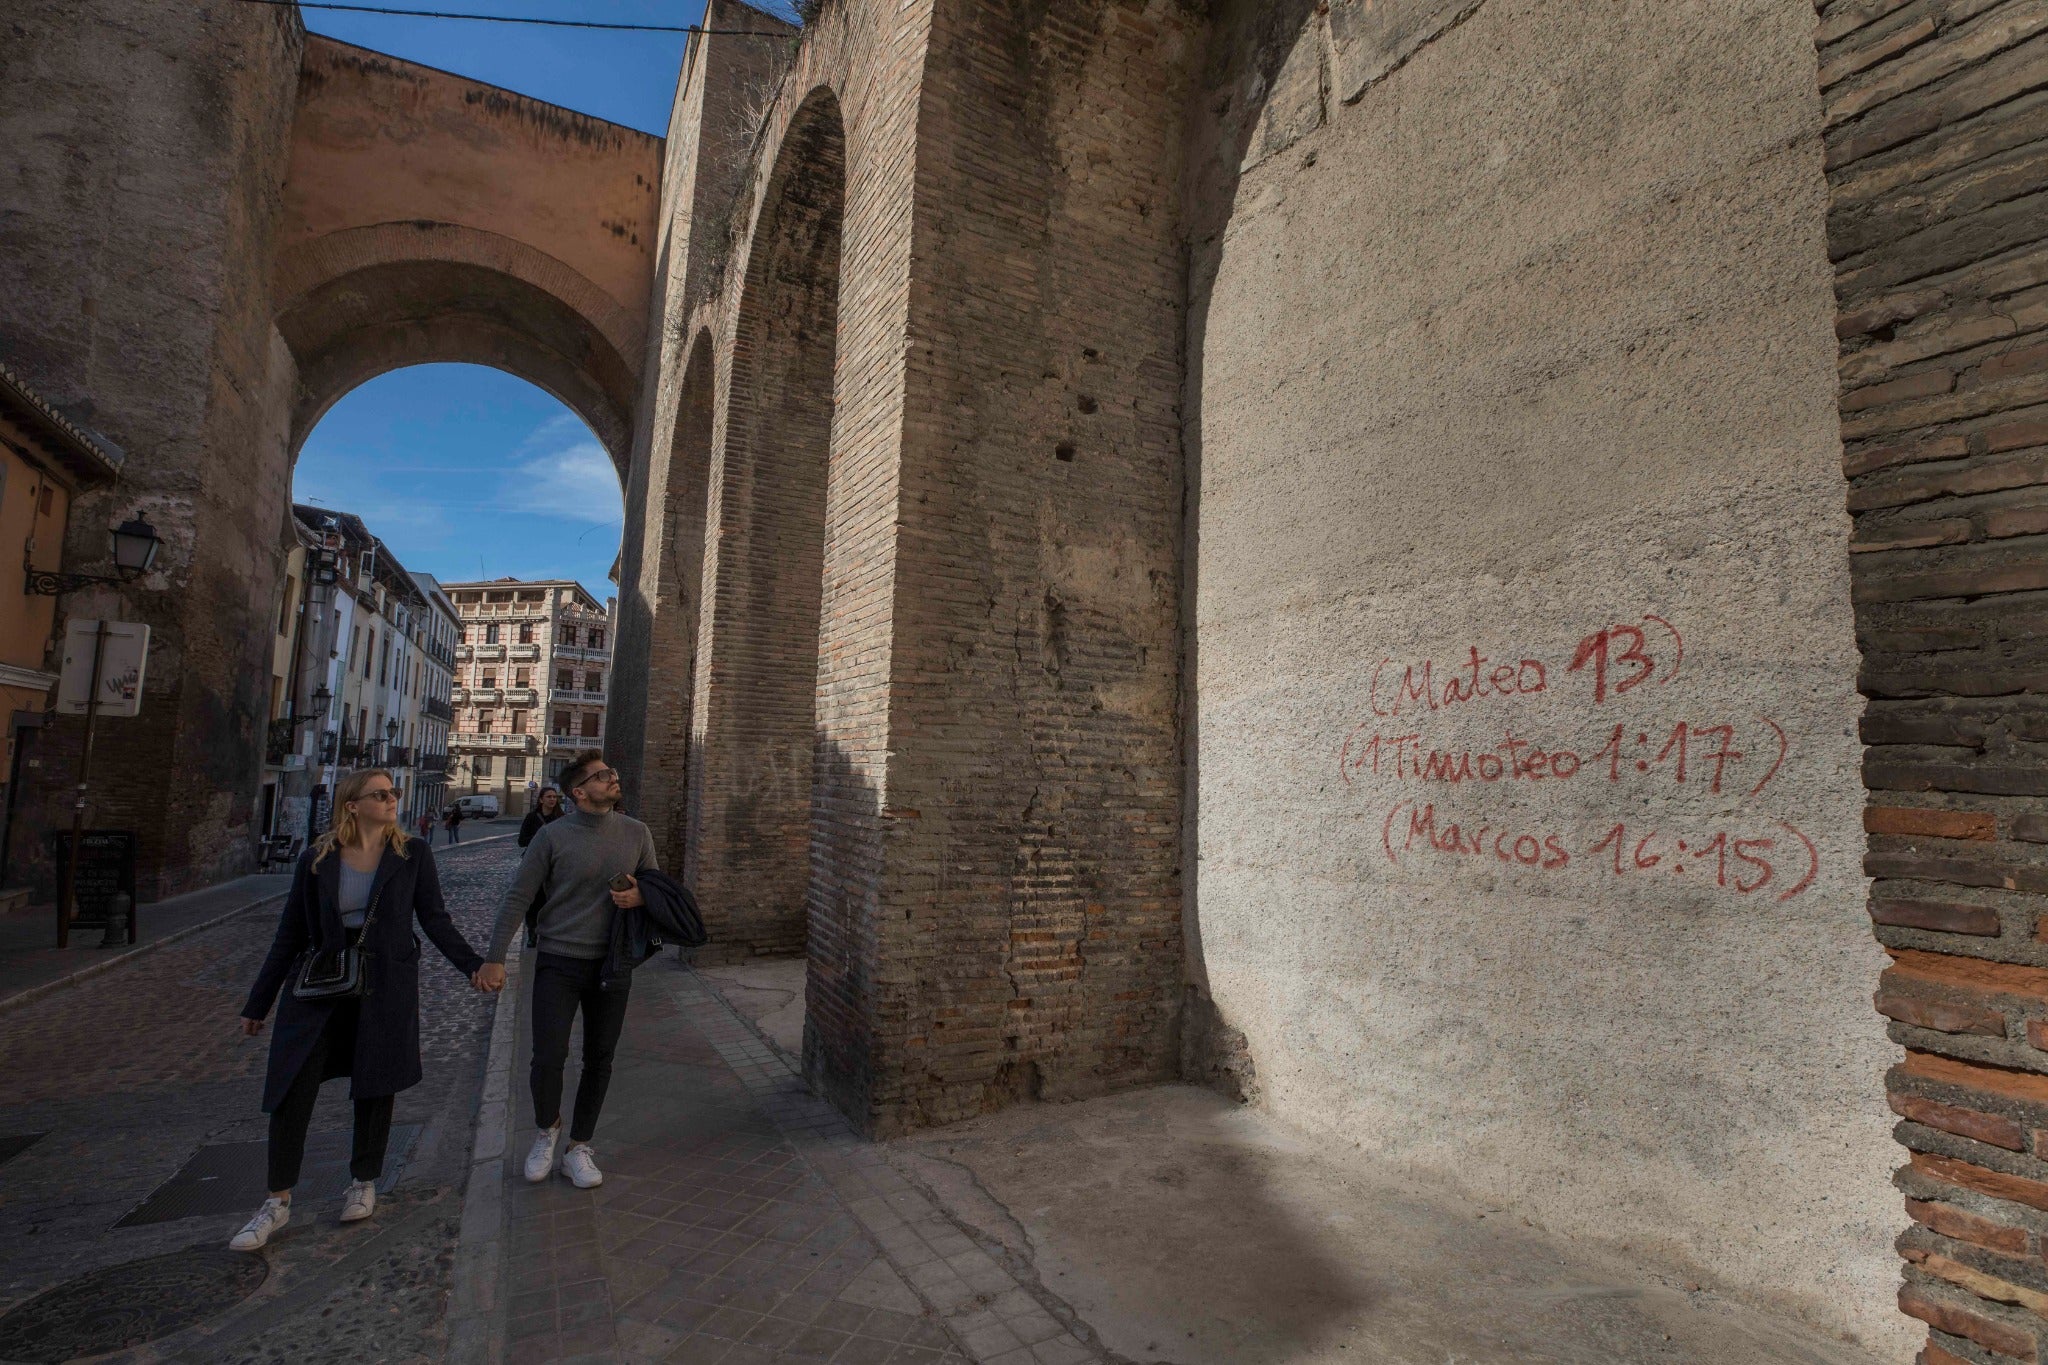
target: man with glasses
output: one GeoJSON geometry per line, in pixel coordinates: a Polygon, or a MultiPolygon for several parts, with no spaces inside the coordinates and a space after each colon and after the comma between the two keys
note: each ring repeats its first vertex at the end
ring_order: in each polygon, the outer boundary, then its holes
{"type": "Polygon", "coordinates": [[[583,1023],[583,1064],[561,1168],[578,1188],[597,1187],[603,1179],[589,1146],[609,1081],[630,990],[630,975],[603,980],[615,913],[644,903],[634,873],[658,865],[648,827],[616,810],[621,795],[618,774],[596,749],[580,752],[562,772],[560,787],[574,809],[540,829],[529,845],[502,907],[477,984],[487,991],[503,987],[505,951],[538,897],[538,949],[531,1006],[533,1046],[530,1080],[538,1132],[524,1167],[527,1180],[537,1183],[549,1177],[560,1132],[560,1103],[571,1028],[580,1009],[583,1023]]]}

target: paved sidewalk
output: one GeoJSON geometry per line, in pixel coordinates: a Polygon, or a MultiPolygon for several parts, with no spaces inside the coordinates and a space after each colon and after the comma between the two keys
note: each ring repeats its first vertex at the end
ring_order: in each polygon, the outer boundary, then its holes
{"type": "Polygon", "coordinates": [[[248,875],[200,891],[141,906],[138,913],[138,943],[102,949],[100,928],[73,929],[68,948],[57,949],[54,912],[0,917],[0,1011],[17,1007],[51,989],[93,976],[113,964],[182,939],[228,917],[272,903],[289,891],[290,873],[248,875]]]}
{"type": "Polygon", "coordinates": [[[886,1163],[697,977],[666,955],[635,974],[634,996],[596,1146],[607,1180],[596,1192],[577,1191],[558,1175],[541,1185],[527,1185],[518,1170],[534,1130],[526,1101],[527,1023],[507,1063],[510,1096],[497,1302],[503,1305],[507,1362],[685,1361],[688,1365],[769,1365],[773,1362],[912,1365],[981,1361],[1011,1365],[1068,1365],[1103,1358],[953,1221],[886,1163]]]}

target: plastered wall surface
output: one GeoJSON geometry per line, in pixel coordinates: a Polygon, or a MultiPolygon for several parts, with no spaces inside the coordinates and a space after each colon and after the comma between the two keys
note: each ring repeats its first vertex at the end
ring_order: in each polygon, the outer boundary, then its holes
{"type": "Polygon", "coordinates": [[[1251,50],[1210,63],[1206,155],[1249,163],[1195,231],[1189,412],[1198,480],[1192,677],[1194,930],[1217,1009],[1248,1041],[1262,1102],[1286,1120],[1452,1182],[1555,1229],[1667,1257],[1870,1343],[1899,1348],[1887,1113],[1869,1081],[1892,1057],[1867,1003],[1882,961],[1864,919],[1855,681],[1810,4],[1792,0],[1689,5],[1488,0],[1344,104],[1316,19],[1285,63],[1251,50]]]}

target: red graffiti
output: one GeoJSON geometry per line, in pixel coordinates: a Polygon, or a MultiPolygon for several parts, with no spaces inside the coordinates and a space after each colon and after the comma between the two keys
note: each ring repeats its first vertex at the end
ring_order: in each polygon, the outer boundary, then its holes
{"type": "Polygon", "coordinates": [[[1487,747],[1446,749],[1428,746],[1420,732],[1388,732],[1365,721],[1346,735],[1339,752],[1340,777],[1349,785],[1362,773],[1399,780],[1449,784],[1569,780],[1586,773],[1616,784],[1631,777],[1668,778],[1676,784],[1703,783],[1712,794],[1721,794],[1731,765],[1760,760],[1761,753],[1773,754],[1771,765],[1747,794],[1754,797],[1772,780],[1790,749],[1785,732],[1771,717],[1757,716],[1770,733],[1754,737],[1766,747],[1739,746],[1736,724],[1679,720],[1666,727],[1632,730],[1620,722],[1611,727],[1598,749],[1545,744],[1505,729],[1499,742],[1487,747]]]}
{"type": "Polygon", "coordinates": [[[1374,667],[1369,685],[1369,704],[1375,715],[1385,719],[1420,710],[1432,711],[1491,698],[1539,693],[1547,690],[1547,673],[1541,661],[1527,658],[1488,667],[1492,663],[1475,645],[1469,647],[1467,661],[1439,685],[1433,658],[1405,666],[1400,680],[1383,699],[1381,692],[1382,675],[1392,660],[1383,658],[1374,667]]]}
{"type": "MultiPolygon", "coordinates": [[[[1780,819],[1772,826],[1792,836],[1790,840],[1718,829],[1705,837],[1674,837],[1657,828],[1642,830],[1617,821],[1603,836],[1580,851],[1590,866],[1606,866],[1614,876],[1661,875],[1713,886],[1746,897],[1770,887],[1779,887],[1775,901],[1784,902],[1804,893],[1817,877],[1820,856],[1812,840],[1794,825],[1780,819]],[[1797,868],[1797,879],[1785,884],[1791,868],[1797,868]],[[1788,866],[1787,853],[1796,854],[1788,866]]],[[[1472,824],[1439,812],[1435,804],[1403,800],[1393,803],[1382,823],[1382,846],[1389,863],[1402,868],[1408,856],[1426,854],[1477,859],[1546,872],[1556,872],[1571,866],[1575,855],[1562,834],[1488,823],[1472,824]]]]}

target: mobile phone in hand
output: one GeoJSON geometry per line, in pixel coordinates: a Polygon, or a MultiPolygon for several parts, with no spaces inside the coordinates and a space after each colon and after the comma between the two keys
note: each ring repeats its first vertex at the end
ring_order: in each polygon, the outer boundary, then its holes
{"type": "Polygon", "coordinates": [[[609,879],[608,885],[611,890],[623,892],[632,888],[635,884],[634,879],[629,874],[619,873],[609,879]]]}

